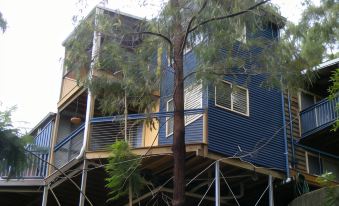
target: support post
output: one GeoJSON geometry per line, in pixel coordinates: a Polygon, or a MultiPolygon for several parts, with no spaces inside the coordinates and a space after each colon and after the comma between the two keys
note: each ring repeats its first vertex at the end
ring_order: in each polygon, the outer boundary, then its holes
{"type": "Polygon", "coordinates": [[[44,188],[43,193],[42,206],[47,206],[48,192],[49,185],[45,185],[44,188]]]}
{"type": "Polygon", "coordinates": [[[128,117],[128,112],[127,95],[126,90],[125,88],[124,97],[124,120],[125,118],[124,125],[124,131],[125,141],[128,142],[127,131],[128,129],[127,128],[128,124],[127,126],[128,119],[127,121],[128,117]]]}
{"type": "Polygon", "coordinates": [[[215,206],[220,206],[220,174],[219,176],[220,168],[220,162],[217,160],[215,164],[215,206]]]}
{"type": "Polygon", "coordinates": [[[131,179],[129,179],[129,206],[132,206],[133,204],[133,199],[132,186],[131,179]]]}
{"type": "Polygon", "coordinates": [[[269,206],[274,206],[274,202],[273,189],[273,183],[272,185],[273,179],[271,175],[269,175],[268,183],[269,185],[269,206]]]}
{"type": "Polygon", "coordinates": [[[85,200],[86,202],[85,196],[82,194],[86,194],[86,190],[87,178],[87,174],[88,160],[84,159],[83,166],[82,174],[81,185],[81,189],[82,193],[80,193],[79,206],[84,206],[85,204],[85,200]]]}

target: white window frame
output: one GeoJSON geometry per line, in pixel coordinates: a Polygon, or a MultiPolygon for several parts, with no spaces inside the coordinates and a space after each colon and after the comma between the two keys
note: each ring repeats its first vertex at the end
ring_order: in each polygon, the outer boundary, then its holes
{"type": "Polygon", "coordinates": [[[319,101],[321,100],[317,100],[317,98],[320,99],[322,99],[321,96],[318,95],[303,89],[299,89],[298,92],[298,103],[299,111],[303,111],[301,110],[302,108],[302,106],[301,93],[303,93],[313,96],[313,103],[315,104],[319,101]]]}
{"type": "MultiPolygon", "coordinates": [[[[313,157],[320,158],[321,163],[323,161],[321,156],[319,157],[319,156],[312,153],[306,152],[305,151],[306,161],[306,167],[307,173],[312,175],[319,176],[315,174],[311,174],[310,172],[309,165],[309,156],[313,156],[313,157]]],[[[319,164],[320,170],[321,170],[323,169],[321,164],[320,166],[319,164]]],[[[321,173],[323,171],[318,171],[321,173]]]]}
{"type": "MultiPolygon", "coordinates": [[[[190,89],[191,91],[193,87],[200,87],[201,93],[201,98],[195,99],[200,102],[199,103],[198,108],[202,108],[203,104],[203,99],[202,92],[203,92],[202,88],[202,84],[201,83],[198,83],[191,85],[184,90],[184,109],[187,110],[186,108],[187,94],[190,89]]],[[[185,126],[186,126],[192,123],[198,119],[203,115],[201,114],[195,114],[195,117],[189,121],[186,121],[186,116],[184,116],[185,126]]],[[[173,131],[169,133],[168,130],[170,121],[168,120],[171,118],[173,118],[173,116],[169,117],[166,117],[166,137],[168,137],[172,135],[173,133],[173,131]]],[[[173,102],[173,98],[172,98],[168,100],[166,104],[166,111],[169,112],[169,104],[172,100],[173,102]]],[[[174,125],[173,127],[174,130],[174,125]]],[[[194,115],[193,113],[192,115],[194,115]]],[[[173,123],[174,124],[174,120],[173,123]]]]}
{"type": "Polygon", "coordinates": [[[242,30],[240,36],[237,38],[235,39],[238,41],[244,43],[242,44],[246,44],[247,42],[247,28],[245,24],[242,28],[238,27],[242,30]]]}
{"type": "MultiPolygon", "coordinates": [[[[322,174],[319,175],[321,175],[326,172],[334,172],[332,171],[326,171],[325,167],[324,169],[325,162],[336,163],[338,163],[334,160],[321,155],[319,155],[312,153],[306,151],[305,153],[306,159],[306,169],[308,174],[316,176],[320,176],[316,174],[312,174],[310,173],[309,164],[309,156],[314,156],[312,157],[320,158],[321,165],[319,165],[320,169],[322,171],[318,171],[322,174]]],[[[338,179],[338,177],[335,178],[338,179]]],[[[319,162],[317,163],[319,164],[319,162]]],[[[337,175],[336,173],[335,175],[337,175]]]]}
{"type": "MultiPolygon", "coordinates": [[[[202,108],[203,106],[203,100],[202,102],[203,97],[202,93],[203,91],[202,84],[200,83],[196,83],[192,85],[191,85],[184,90],[184,102],[185,110],[187,110],[187,104],[186,104],[188,96],[187,95],[188,91],[192,90],[193,87],[201,87],[197,89],[200,89],[201,98],[197,98],[196,101],[200,101],[197,103],[199,103],[198,108],[195,109],[202,108]]],[[[194,118],[189,121],[186,121],[186,115],[185,118],[185,126],[189,125],[190,124],[198,119],[203,115],[201,114],[196,114],[194,118]]]]}
{"type": "Polygon", "coordinates": [[[232,90],[231,97],[231,108],[228,108],[221,105],[217,104],[217,86],[215,86],[215,99],[214,97],[215,106],[230,111],[246,116],[249,116],[250,111],[249,110],[249,90],[247,88],[237,85],[236,85],[224,80],[222,80],[222,83],[225,83],[230,85],[233,90],[233,87],[237,87],[246,91],[246,111],[248,112],[244,113],[240,112],[233,109],[233,92],[232,90]]]}
{"type": "MultiPolygon", "coordinates": [[[[171,117],[166,117],[166,129],[165,127],[166,131],[166,137],[167,137],[173,134],[174,129],[174,125],[173,125],[173,129],[170,133],[168,132],[169,126],[170,121],[168,121],[172,118],[173,120],[174,116],[169,116],[171,117]]],[[[169,104],[172,100],[173,104],[174,104],[173,98],[172,98],[168,100],[166,104],[166,111],[169,112],[169,104]]],[[[174,124],[174,120],[173,123],[174,124]]],[[[174,109],[174,106],[173,107],[174,109]]]]}

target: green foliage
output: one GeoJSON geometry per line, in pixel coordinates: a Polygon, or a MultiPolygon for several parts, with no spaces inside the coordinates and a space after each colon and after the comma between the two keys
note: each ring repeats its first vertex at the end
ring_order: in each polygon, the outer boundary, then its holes
{"type": "Polygon", "coordinates": [[[28,162],[28,160],[26,157],[24,147],[27,144],[32,141],[31,136],[23,135],[25,136],[20,136],[19,131],[12,126],[11,114],[16,109],[13,107],[4,111],[0,111],[0,171],[4,171],[11,167],[10,171],[8,174],[9,179],[16,174],[24,169],[28,162]]]}
{"type": "Polygon", "coordinates": [[[82,21],[66,43],[66,52],[65,65],[68,71],[74,71],[77,75],[77,79],[88,87],[98,98],[101,110],[107,114],[118,113],[122,113],[124,106],[124,97],[126,92],[128,99],[128,107],[139,112],[150,112],[155,104],[153,92],[159,90],[159,85],[160,77],[157,73],[158,67],[156,56],[156,52],[159,45],[153,46],[149,45],[150,40],[154,43],[150,38],[145,39],[141,43],[142,35],[138,34],[132,34],[145,24],[142,20],[138,21],[133,21],[118,14],[114,15],[105,12],[100,14],[94,14],[94,10],[88,17],[82,21]],[[101,33],[100,50],[95,52],[95,56],[91,56],[93,44],[92,42],[94,30],[101,33]],[[81,73],[88,72],[91,61],[93,64],[94,75],[92,79],[81,78],[81,73]],[[93,20],[96,16],[96,21],[93,20]]]}
{"type": "Polygon", "coordinates": [[[129,190],[129,182],[131,183],[133,195],[138,195],[139,191],[143,188],[144,184],[144,179],[141,177],[139,169],[140,164],[140,160],[137,155],[134,155],[130,150],[128,143],[124,141],[116,141],[111,147],[111,154],[108,160],[108,164],[104,167],[109,177],[105,179],[107,183],[105,186],[111,190],[109,194],[109,201],[115,200],[127,194],[129,190]]]}
{"type": "Polygon", "coordinates": [[[202,24],[205,20],[220,16],[224,16],[246,10],[258,2],[254,0],[236,1],[232,0],[222,1],[186,0],[180,2],[180,9],[166,4],[157,17],[150,20],[141,20],[132,19],[120,14],[113,14],[104,11],[100,14],[91,13],[89,18],[82,21],[67,42],[65,64],[69,70],[80,74],[83,68],[88,71],[89,63],[94,62],[94,70],[104,75],[95,75],[90,81],[78,77],[78,81],[83,81],[98,98],[101,110],[108,114],[123,112],[123,99],[125,92],[128,97],[128,106],[139,112],[150,112],[155,104],[154,91],[158,91],[160,79],[164,78],[165,72],[173,69],[173,39],[176,34],[174,30],[175,25],[180,24],[187,32],[187,38],[182,47],[183,51],[189,48],[196,54],[199,61],[195,74],[190,74],[194,80],[202,80],[205,85],[224,78],[224,75],[233,75],[238,73],[251,75],[264,74],[268,76],[268,84],[281,87],[281,81],[289,88],[302,87],[303,83],[310,80],[310,76],[300,75],[303,69],[312,67],[298,50],[297,39],[290,39],[289,33],[279,41],[271,41],[277,37],[273,34],[266,38],[251,36],[252,34],[259,33],[270,27],[282,26],[286,20],[279,15],[277,7],[272,4],[265,4],[242,15],[202,24]],[[101,33],[100,49],[91,60],[88,47],[93,46],[91,33],[97,31],[101,33]],[[246,56],[239,55],[247,52],[246,56]],[[177,18],[181,22],[174,22],[177,18]],[[243,32],[246,24],[246,33],[243,32]],[[169,60],[163,59],[166,55],[169,60]],[[167,67],[169,63],[172,68],[167,67]]]}
{"type": "Polygon", "coordinates": [[[335,0],[321,0],[319,6],[315,5],[312,1],[306,0],[304,3],[306,8],[302,14],[301,20],[296,27],[297,27],[298,31],[298,35],[300,38],[302,55],[310,61],[315,64],[325,59],[330,59],[338,57],[339,23],[339,3],[335,0]]]}
{"type": "Polygon", "coordinates": [[[336,206],[339,201],[339,190],[333,182],[336,178],[334,174],[331,172],[326,172],[316,179],[317,182],[324,187],[326,187],[326,193],[325,206],[336,206]]]}
{"type": "MultiPolygon", "coordinates": [[[[333,73],[332,77],[331,78],[332,85],[331,86],[329,89],[329,93],[330,93],[329,99],[333,100],[336,97],[338,97],[339,91],[339,68],[337,68],[333,73]]],[[[338,116],[335,125],[333,126],[333,130],[336,131],[339,129],[339,118],[338,116]]],[[[339,104],[338,102],[336,106],[337,112],[339,112],[339,104]]]]}
{"type": "Polygon", "coordinates": [[[0,11],[0,28],[4,33],[7,27],[7,22],[3,17],[2,13],[0,11]]]}

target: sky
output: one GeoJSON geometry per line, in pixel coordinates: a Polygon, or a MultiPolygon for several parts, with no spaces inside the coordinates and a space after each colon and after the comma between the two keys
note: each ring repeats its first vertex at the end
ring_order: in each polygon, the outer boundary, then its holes
{"type": "MultiPolygon", "coordinates": [[[[62,60],[64,53],[64,49],[62,43],[75,27],[72,20],[75,14],[85,15],[99,2],[94,0],[87,0],[87,5],[83,4],[78,4],[79,0],[31,0],[27,1],[23,0],[16,1],[10,0],[0,0],[0,10],[4,17],[8,23],[8,28],[4,34],[0,33],[0,103],[0,111],[15,105],[17,106],[17,110],[13,114],[14,126],[19,127],[24,130],[28,131],[32,128],[44,117],[50,112],[56,112],[61,86],[62,60]]],[[[109,0],[108,8],[118,9],[124,12],[143,17],[152,13],[154,14],[159,3],[156,2],[151,4],[145,9],[139,4],[137,0],[127,0],[121,1],[109,0]]],[[[278,4],[281,9],[282,15],[295,22],[300,16],[301,5],[299,0],[272,0],[272,2],[278,4]]]]}

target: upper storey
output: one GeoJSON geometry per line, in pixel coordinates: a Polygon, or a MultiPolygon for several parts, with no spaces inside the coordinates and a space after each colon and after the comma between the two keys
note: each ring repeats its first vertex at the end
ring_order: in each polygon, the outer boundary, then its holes
{"type": "Polygon", "coordinates": [[[300,90],[299,95],[300,123],[301,123],[301,138],[300,142],[305,145],[308,146],[337,155],[339,155],[338,146],[339,148],[339,133],[331,131],[333,125],[338,119],[339,115],[336,107],[339,102],[339,98],[338,96],[331,100],[328,99],[328,89],[331,85],[330,77],[337,68],[339,68],[339,59],[337,58],[324,63],[318,66],[315,70],[317,74],[316,80],[312,86],[306,90],[300,90]]]}
{"type": "Polygon", "coordinates": [[[113,28],[112,30],[105,28],[108,20],[111,26],[119,22],[119,29],[124,29],[131,31],[139,28],[142,23],[142,19],[132,15],[97,6],[87,15],[66,39],[63,43],[65,50],[65,54],[61,87],[58,107],[61,107],[82,88],[81,83],[85,82],[90,76],[114,76],[114,73],[120,70],[119,66],[113,59],[107,58],[110,55],[107,51],[113,41],[119,43],[120,47],[125,48],[132,52],[132,48],[136,47],[141,41],[141,37],[137,35],[122,35],[122,31],[113,28]],[[97,64],[93,64],[96,60],[97,64]]]}

